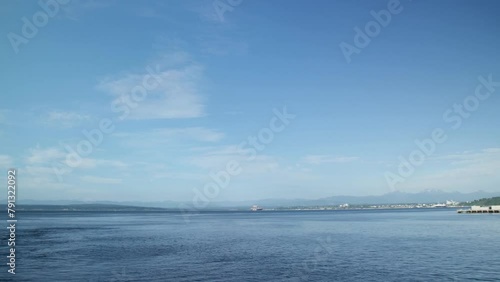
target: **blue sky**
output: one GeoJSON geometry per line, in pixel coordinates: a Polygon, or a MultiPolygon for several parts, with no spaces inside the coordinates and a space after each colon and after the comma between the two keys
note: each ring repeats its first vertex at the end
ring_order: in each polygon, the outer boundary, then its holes
{"type": "Polygon", "coordinates": [[[416,192],[428,189],[451,191],[500,191],[500,134],[498,130],[500,98],[499,39],[500,20],[496,14],[500,5],[497,1],[415,1],[226,1],[61,1],[49,1],[54,12],[34,34],[23,35],[24,16],[33,25],[33,16],[45,12],[38,2],[5,1],[0,4],[1,31],[5,38],[0,42],[2,69],[3,100],[0,104],[0,167],[19,168],[19,191],[25,198],[42,199],[121,200],[189,200],[213,180],[209,174],[226,170],[228,162],[237,162],[242,172],[230,177],[230,183],[211,196],[213,200],[240,200],[270,198],[315,198],[336,195],[357,195],[380,194],[392,191],[416,192]],[[269,127],[271,120],[284,109],[295,116],[251,160],[237,148],[239,144],[269,127]],[[370,12],[388,11],[390,4],[399,8],[366,46],[346,59],[340,46],[343,41],[355,47],[356,26],[363,31],[374,18],[370,12]],[[416,149],[415,140],[429,139],[436,128],[441,128],[447,136],[408,177],[399,175],[400,156],[407,159],[416,149]],[[80,154],[78,165],[67,165],[68,149],[89,140],[81,131],[99,130],[103,120],[112,122],[112,130],[102,134],[102,141],[92,145],[91,154],[80,154]],[[462,105],[481,83],[479,77],[492,80],[494,84],[479,86],[487,98],[467,101],[477,102],[457,126],[454,105],[462,105]],[[124,116],[124,99],[145,79],[154,87],[124,116]],[[394,186],[388,185],[387,174],[404,178],[394,186]],[[449,108],[453,111],[446,120],[443,116],[449,108]]]}

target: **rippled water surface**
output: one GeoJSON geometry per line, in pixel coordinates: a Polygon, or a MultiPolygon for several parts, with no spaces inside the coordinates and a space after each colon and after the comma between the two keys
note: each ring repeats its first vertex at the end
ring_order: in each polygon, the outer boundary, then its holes
{"type": "MultiPolygon", "coordinates": [[[[186,216],[179,213],[140,212],[136,213],[108,213],[86,212],[71,213],[27,212],[19,216],[17,235],[17,262],[15,280],[8,274],[6,264],[2,263],[1,281],[27,281],[500,281],[500,214],[457,214],[453,209],[437,210],[336,211],[256,212],[209,212],[186,216]]],[[[6,253],[6,233],[1,248],[2,254],[6,253]]]]}

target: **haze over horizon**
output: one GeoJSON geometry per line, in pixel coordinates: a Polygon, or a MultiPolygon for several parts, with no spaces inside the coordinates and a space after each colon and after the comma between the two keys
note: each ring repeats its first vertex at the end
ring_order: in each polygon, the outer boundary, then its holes
{"type": "MultiPolygon", "coordinates": [[[[500,134],[498,130],[500,98],[500,53],[498,1],[483,1],[482,7],[466,1],[401,1],[377,35],[368,38],[364,47],[358,46],[367,24],[392,1],[316,1],[312,4],[304,1],[243,1],[231,7],[214,5],[218,1],[152,1],[147,4],[125,0],[119,5],[113,1],[86,2],[74,0],[60,6],[45,26],[37,27],[31,38],[25,37],[23,16],[32,22],[34,13],[45,10],[36,2],[3,1],[1,8],[2,53],[4,100],[0,105],[0,168],[17,167],[19,197],[42,200],[189,201],[200,193],[214,201],[235,201],[274,198],[314,199],[339,195],[379,195],[394,191],[414,193],[430,189],[464,193],[478,191],[500,192],[500,134]],[[423,156],[419,164],[401,165],[423,156]],[[357,48],[347,56],[346,48],[357,48]]],[[[6,184],[6,175],[2,172],[0,180],[6,184]]]]}

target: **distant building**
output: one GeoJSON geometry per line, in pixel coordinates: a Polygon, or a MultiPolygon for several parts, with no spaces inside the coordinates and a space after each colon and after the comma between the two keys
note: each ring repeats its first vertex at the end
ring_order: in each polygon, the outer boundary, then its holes
{"type": "Polygon", "coordinates": [[[251,207],[251,211],[259,211],[263,210],[263,208],[258,206],[259,205],[254,205],[251,207]]]}

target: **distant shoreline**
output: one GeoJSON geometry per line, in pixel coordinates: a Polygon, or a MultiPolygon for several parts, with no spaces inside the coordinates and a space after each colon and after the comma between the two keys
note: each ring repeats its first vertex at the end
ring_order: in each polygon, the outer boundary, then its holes
{"type": "Polygon", "coordinates": [[[276,212],[285,211],[346,211],[369,210],[449,210],[470,207],[465,205],[445,207],[433,207],[429,206],[423,207],[418,207],[411,205],[382,205],[374,207],[373,206],[356,206],[343,208],[333,207],[287,207],[265,208],[263,210],[253,211],[245,207],[223,208],[209,208],[196,211],[187,211],[179,209],[169,208],[161,208],[132,206],[110,205],[90,204],[80,204],[76,205],[25,205],[17,207],[19,212],[66,212],[70,213],[75,212],[174,212],[188,214],[194,214],[204,212],[251,212],[255,213],[272,211],[276,212]]]}

